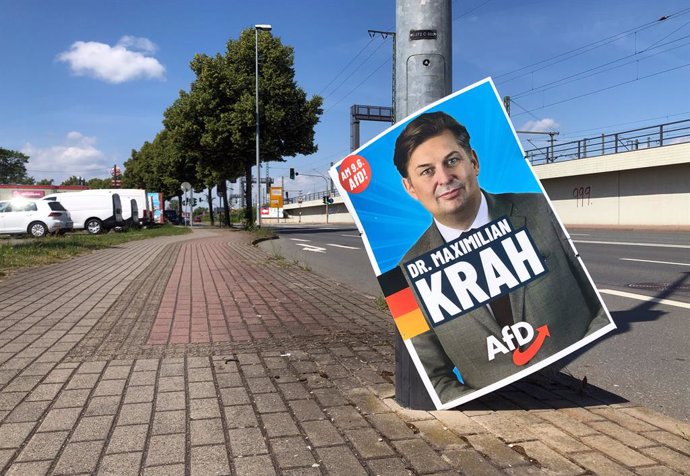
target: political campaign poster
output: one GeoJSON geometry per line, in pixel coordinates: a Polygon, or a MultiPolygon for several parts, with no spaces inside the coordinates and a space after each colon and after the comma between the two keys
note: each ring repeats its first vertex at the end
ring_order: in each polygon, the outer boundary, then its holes
{"type": "Polygon", "coordinates": [[[489,77],[432,104],[396,124],[333,166],[329,172],[357,225],[395,324],[430,396],[437,409],[452,408],[500,388],[552,364],[616,328],[570,238],[526,158],[494,84],[489,77]]]}

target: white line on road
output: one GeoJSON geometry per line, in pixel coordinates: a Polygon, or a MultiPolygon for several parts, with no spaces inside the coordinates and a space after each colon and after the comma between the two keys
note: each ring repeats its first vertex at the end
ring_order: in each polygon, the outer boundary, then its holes
{"type": "Polygon", "coordinates": [[[348,237],[360,238],[360,235],[354,235],[342,234],[339,236],[348,237]]]}
{"type": "Polygon", "coordinates": [[[290,240],[297,241],[305,242],[309,242],[311,240],[306,239],[292,238],[290,238],[290,240]]]}
{"type": "Polygon", "coordinates": [[[590,234],[586,233],[570,233],[571,236],[590,236],[590,234]]]}
{"type": "Polygon", "coordinates": [[[690,266],[690,263],[686,263],[670,262],[662,261],[646,260],[640,259],[624,258],[620,258],[620,260],[651,263],[662,264],[676,265],[683,266],[690,266]]]}
{"type": "Polygon", "coordinates": [[[361,248],[356,247],[343,245],[327,243],[328,246],[330,246],[347,249],[354,249],[356,250],[361,248]]]}
{"type": "Polygon", "coordinates": [[[690,309],[690,303],[686,303],[678,301],[666,299],[661,299],[644,295],[637,294],[613,290],[605,289],[600,289],[599,292],[603,294],[607,294],[622,297],[643,301],[656,303],[678,307],[688,309],[690,309]]]}
{"type": "Polygon", "coordinates": [[[303,247],[303,251],[308,251],[313,252],[322,253],[326,252],[326,248],[318,247],[313,245],[301,243],[297,243],[298,246],[302,246],[303,247]]]}
{"type": "Polygon", "coordinates": [[[637,246],[648,247],[654,247],[677,248],[690,249],[690,245],[685,245],[653,243],[644,243],[622,242],[594,241],[579,240],[573,240],[573,242],[578,243],[594,244],[613,245],[637,246]]]}

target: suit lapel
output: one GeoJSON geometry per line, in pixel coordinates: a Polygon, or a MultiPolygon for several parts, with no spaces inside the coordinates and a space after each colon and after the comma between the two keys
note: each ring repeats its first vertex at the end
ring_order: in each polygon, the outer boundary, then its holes
{"type": "MultiPolygon", "coordinates": [[[[514,206],[512,202],[500,196],[489,194],[485,192],[490,216],[491,220],[495,220],[503,216],[509,216],[513,229],[518,229],[526,226],[526,217],[519,212],[514,206]]],[[[522,286],[510,293],[510,300],[514,322],[520,322],[525,320],[524,310],[525,296],[525,287],[522,286]]]]}

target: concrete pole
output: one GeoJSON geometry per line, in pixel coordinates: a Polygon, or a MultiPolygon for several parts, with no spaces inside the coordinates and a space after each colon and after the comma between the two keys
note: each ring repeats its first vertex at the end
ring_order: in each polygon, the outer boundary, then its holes
{"type": "MultiPolygon", "coordinates": [[[[395,113],[397,122],[419,109],[451,93],[452,83],[452,17],[451,0],[396,0],[396,76],[395,113]]],[[[403,407],[426,410],[435,408],[399,334],[396,331],[396,401],[403,407]]]]}

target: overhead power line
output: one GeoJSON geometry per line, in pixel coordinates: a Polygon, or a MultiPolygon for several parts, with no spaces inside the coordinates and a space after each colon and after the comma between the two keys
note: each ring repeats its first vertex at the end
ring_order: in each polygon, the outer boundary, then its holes
{"type": "Polygon", "coordinates": [[[318,95],[322,95],[335,80],[359,57],[362,53],[375,39],[371,38],[368,43],[366,43],[352,59],[334,76],[328,84],[319,91],[318,95]]]}

